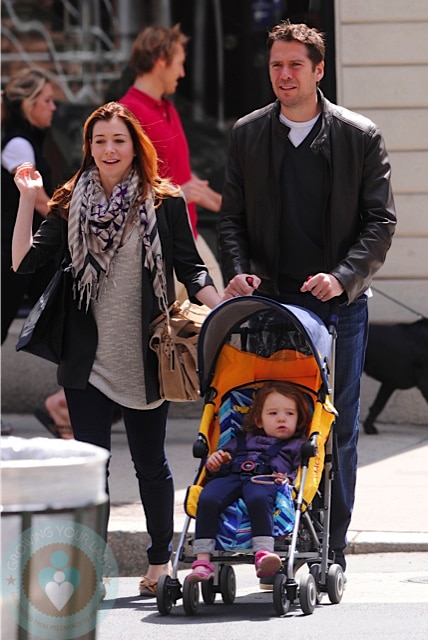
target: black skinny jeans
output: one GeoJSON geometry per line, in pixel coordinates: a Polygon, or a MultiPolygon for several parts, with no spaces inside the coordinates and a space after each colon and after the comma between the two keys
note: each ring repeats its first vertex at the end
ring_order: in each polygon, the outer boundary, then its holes
{"type": "MultiPolygon", "coordinates": [[[[170,558],[172,548],[174,493],[173,480],[165,454],[166,427],[169,403],[165,402],[157,408],[149,410],[139,410],[122,407],[122,411],[128,442],[138,481],[141,499],[147,523],[147,530],[151,538],[151,543],[147,550],[149,564],[159,565],[167,563],[170,558]]],[[[114,403],[94,387],[88,384],[86,390],[65,389],[66,396],[74,435],[76,440],[94,444],[111,451],[111,431],[114,403]]],[[[107,477],[109,473],[107,464],[107,477]]]]}

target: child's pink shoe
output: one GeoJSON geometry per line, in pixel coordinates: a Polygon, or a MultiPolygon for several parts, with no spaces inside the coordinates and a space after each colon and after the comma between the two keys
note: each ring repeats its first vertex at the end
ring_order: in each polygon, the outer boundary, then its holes
{"type": "Polygon", "coordinates": [[[214,577],[214,567],[209,561],[203,560],[195,560],[192,565],[192,571],[187,577],[187,582],[194,583],[208,580],[214,577]]]}
{"type": "Polygon", "coordinates": [[[281,558],[277,554],[270,552],[260,550],[256,552],[255,557],[255,562],[256,574],[258,578],[264,578],[270,576],[274,574],[281,568],[282,564],[281,558]]]}

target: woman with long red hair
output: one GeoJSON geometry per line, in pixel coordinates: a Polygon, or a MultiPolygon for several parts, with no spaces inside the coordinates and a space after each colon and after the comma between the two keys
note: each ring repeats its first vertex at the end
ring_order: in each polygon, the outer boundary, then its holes
{"type": "Polygon", "coordinates": [[[166,287],[168,303],[175,301],[173,270],[186,287],[189,299],[213,307],[221,300],[195,247],[185,201],[179,189],[159,177],[156,151],[134,116],[122,104],[111,102],[95,110],[86,121],[83,132],[83,161],[77,173],[55,192],[50,203],[51,213],[33,238],[31,227],[35,198],[42,185],[41,177],[31,164],[25,163],[17,169],[15,180],[21,195],[13,239],[13,269],[20,273],[34,272],[61,251],[71,265],[70,285],[67,292],[64,336],[61,360],[58,370],[58,383],[64,387],[75,438],[110,450],[111,428],[115,403],[121,408],[151,541],[148,551],[149,568],[140,585],[140,595],[154,595],[159,576],[168,571],[173,531],[174,482],[164,453],[168,403],[159,397],[157,355],[149,349],[149,324],[161,311],[162,290],[166,287]]]}

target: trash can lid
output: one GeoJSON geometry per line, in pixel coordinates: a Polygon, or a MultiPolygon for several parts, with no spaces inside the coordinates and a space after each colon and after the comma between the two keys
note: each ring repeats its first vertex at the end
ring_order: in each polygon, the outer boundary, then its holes
{"type": "Polygon", "coordinates": [[[2,509],[7,512],[84,507],[93,504],[98,504],[106,499],[106,465],[110,452],[100,447],[79,441],[42,438],[33,438],[29,439],[12,436],[1,437],[2,497],[2,509]]]}

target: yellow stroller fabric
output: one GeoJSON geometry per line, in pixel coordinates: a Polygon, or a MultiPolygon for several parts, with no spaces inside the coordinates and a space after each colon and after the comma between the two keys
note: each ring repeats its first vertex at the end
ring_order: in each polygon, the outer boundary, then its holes
{"type": "MultiPolygon", "coordinates": [[[[303,498],[305,503],[311,503],[318,487],[324,466],[324,445],[328,437],[335,412],[327,396],[322,403],[318,399],[318,390],[322,384],[318,365],[314,357],[294,350],[281,350],[265,358],[252,353],[244,352],[234,346],[227,344],[222,347],[217,363],[211,386],[215,391],[215,397],[205,405],[198,437],[208,445],[208,455],[217,449],[222,436],[221,409],[225,397],[231,390],[247,388],[253,389],[260,388],[267,380],[286,380],[302,387],[306,394],[310,395],[315,406],[309,434],[317,433],[317,453],[310,461],[306,479],[303,498]]],[[[203,464],[194,484],[188,490],[185,502],[185,512],[192,517],[196,517],[198,499],[206,480],[205,466],[203,464]]],[[[243,416],[249,408],[248,404],[244,406],[234,406],[233,410],[237,412],[237,421],[239,424],[239,415],[243,416]]],[[[295,484],[298,488],[300,482],[300,471],[295,484]]]]}

